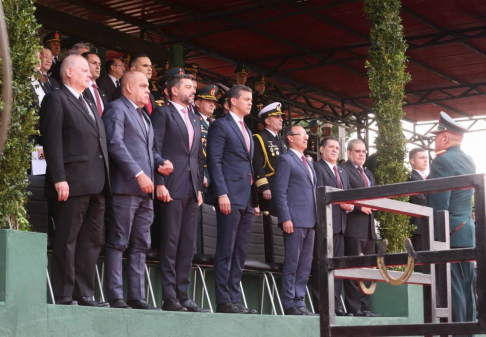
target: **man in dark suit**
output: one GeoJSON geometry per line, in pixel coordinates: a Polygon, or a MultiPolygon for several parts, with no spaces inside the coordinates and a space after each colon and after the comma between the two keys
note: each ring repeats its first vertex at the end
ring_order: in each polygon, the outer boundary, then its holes
{"type": "MultiPolygon", "coordinates": [[[[427,170],[428,164],[428,158],[427,154],[425,150],[421,148],[415,148],[410,151],[409,156],[409,161],[412,167],[412,170],[408,179],[408,181],[423,181],[427,179],[425,171],[427,170]]],[[[422,232],[424,220],[419,218],[413,217],[409,221],[416,226],[416,228],[412,237],[412,242],[413,246],[416,251],[422,250],[423,245],[422,240],[422,232]]],[[[410,203],[423,206],[427,206],[427,196],[424,194],[417,195],[410,196],[410,203]]],[[[416,269],[422,267],[418,266],[416,269]]]]}
{"type": "Polygon", "coordinates": [[[114,93],[117,88],[120,87],[120,80],[123,75],[125,71],[124,65],[122,60],[118,58],[113,58],[106,61],[105,68],[107,75],[106,77],[97,78],[96,82],[99,88],[100,89],[105,92],[108,102],[114,101],[114,93]]]}
{"type": "Polygon", "coordinates": [[[250,131],[244,123],[243,118],[250,113],[252,102],[252,90],[248,87],[241,85],[235,85],[228,92],[229,113],[211,124],[208,134],[208,152],[207,161],[211,182],[205,199],[207,203],[216,206],[217,226],[217,245],[215,255],[215,285],[217,312],[230,313],[255,314],[256,310],[245,308],[241,303],[241,290],[239,286],[248,249],[257,199],[253,175],[252,161],[254,146],[250,131]]]}
{"type": "Polygon", "coordinates": [[[40,66],[39,83],[45,95],[53,90],[61,88],[58,81],[48,75],[48,72],[52,64],[52,54],[50,50],[44,47],[40,55],[41,61],[40,66]]]}
{"type": "MultiPolygon", "coordinates": [[[[314,163],[314,168],[316,172],[317,182],[317,187],[327,186],[345,190],[350,189],[349,180],[346,171],[337,165],[340,147],[338,138],[333,137],[325,137],[320,144],[320,160],[314,163]]],[[[354,207],[351,205],[343,203],[337,205],[332,205],[333,219],[333,257],[344,257],[344,235],[346,228],[346,224],[347,212],[351,212],[354,207]]],[[[314,307],[319,311],[319,292],[318,269],[318,248],[315,244],[314,251],[314,258],[312,267],[313,275],[313,287],[314,307]]],[[[337,316],[344,316],[345,314],[341,299],[342,279],[336,279],[334,292],[335,300],[335,312],[337,316]]]]}
{"type": "Polygon", "coordinates": [[[285,315],[303,315],[312,316],[316,315],[308,311],[305,305],[305,298],[306,288],[311,268],[317,218],[316,211],[316,176],[312,165],[303,154],[307,147],[308,136],[302,126],[292,126],[285,130],[284,135],[289,148],[288,152],[279,156],[276,167],[276,174],[274,184],[274,201],[277,210],[279,226],[284,230],[285,258],[282,271],[282,280],[281,297],[285,315]]]}
{"type": "Polygon", "coordinates": [[[92,77],[90,81],[89,86],[83,94],[86,97],[95,104],[98,113],[100,117],[102,116],[104,109],[108,103],[107,97],[105,93],[97,86],[96,81],[100,75],[101,63],[100,59],[96,53],[92,52],[86,52],[81,55],[88,61],[88,63],[92,77]]]}
{"type": "MultiPolygon", "coordinates": [[[[372,209],[367,207],[360,207],[356,206],[347,216],[345,235],[345,256],[356,256],[362,254],[367,255],[376,253],[376,244],[377,236],[375,226],[375,215],[372,209]]],[[[340,165],[348,174],[351,189],[376,186],[376,179],[372,172],[363,168],[367,153],[364,141],[360,139],[353,139],[348,142],[347,151],[348,161],[340,165]]],[[[344,280],[345,302],[347,312],[353,314],[353,316],[370,317],[383,316],[371,312],[371,296],[362,294],[355,280],[344,280]]]]}
{"type": "Polygon", "coordinates": [[[283,123],[281,107],[281,103],[277,102],[262,107],[258,116],[265,125],[265,130],[253,135],[255,144],[255,151],[253,159],[253,167],[255,171],[256,179],[256,186],[259,193],[258,196],[260,210],[269,212],[272,216],[277,216],[275,205],[272,199],[272,191],[274,183],[276,163],[279,155],[288,152],[283,140],[277,135],[282,129],[283,123]]]}
{"type": "MultiPolygon", "coordinates": [[[[476,167],[472,158],[461,149],[464,134],[469,130],[456,122],[445,112],[441,112],[438,127],[430,132],[436,134],[435,143],[435,150],[436,156],[431,165],[429,179],[440,178],[472,174],[476,174],[476,167]]],[[[428,194],[428,205],[434,209],[434,231],[437,239],[438,227],[436,211],[445,210],[449,211],[450,237],[450,248],[456,248],[475,247],[476,243],[475,232],[475,225],[472,218],[473,190],[469,189],[459,190],[428,194]]],[[[476,322],[476,306],[473,288],[475,274],[473,262],[465,261],[451,264],[451,296],[452,318],[453,322],[476,322]]],[[[484,244],[482,241],[477,244],[484,244]]]]}
{"type": "MultiPolygon", "coordinates": [[[[129,65],[129,71],[137,71],[141,72],[146,76],[148,81],[150,81],[152,77],[153,68],[152,63],[148,55],[144,54],[136,54],[130,58],[129,65]]],[[[156,106],[154,97],[151,92],[149,95],[149,100],[145,107],[143,108],[146,113],[150,116],[153,110],[156,106]]],[[[120,97],[121,91],[119,87],[114,91],[113,99],[117,99],[120,97]]]]}
{"type": "Polygon", "coordinates": [[[159,154],[173,163],[175,170],[171,176],[165,177],[158,176],[155,180],[157,200],[155,204],[155,208],[161,229],[161,239],[159,248],[162,286],[163,310],[178,311],[206,312],[207,310],[199,307],[189,297],[190,273],[196,240],[197,218],[198,206],[202,204],[202,192],[204,161],[201,144],[200,125],[199,120],[194,114],[189,112],[187,108],[194,100],[195,89],[190,75],[175,75],[169,81],[167,85],[170,101],[168,106],[156,107],[151,115],[155,136],[155,151],[159,154]]]}
{"type": "Polygon", "coordinates": [[[148,82],[145,76],[139,72],[128,72],[122,79],[122,96],[108,105],[103,116],[107,137],[110,160],[110,171],[112,191],[113,195],[108,201],[108,233],[105,256],[106,266],[106,283],[110,307],[154,310],[145,300],[144,274],[146,253],[150,246],[150,229],[153,219],[153,194],[154,188],[153,181],[156,169],[160,174],[171,174],[173,165],[153,151],[153,129],[149,118],[141,109],[147,102],[149,93],[148,82]],[[126,304],[123,299],[122,258],[125,249],[127,249],[127,260],[128,300],[126,304]]]}
{"type": "Polygon", "coordinates": [[[110,189],[108,167],[108,157],[105,132],[103,124],[91,102],[85,101],[81,93],[87,88],[91,76],[87,62],[81,56],[73,55],[65,58],[61,71],[64,85],[58,90],[54,90],[46,95],[43,101],[40,113],[41,119],[41,131],[47,165],[45,185],[45,198],[52,198],[56,231],[52,263],[52,284],[57,304],[95,306],[107,306],[107,303],[100,303],[93,300],[95,281],[95,265],[101,249],[103,220],[105,205],[104,193],[109,193],[110,189]]]}

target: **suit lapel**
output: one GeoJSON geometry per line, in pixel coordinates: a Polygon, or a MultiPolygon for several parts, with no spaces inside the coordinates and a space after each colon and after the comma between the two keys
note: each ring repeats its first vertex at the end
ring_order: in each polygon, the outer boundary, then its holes
{"type": "Polygon", "coordinates": [[[322,162],[322,163],[327,173],[331,178],[335,184],[335,187],[339,188],[339,184],[336,177],[334,173],[330,168],[328,164],[323,160],[321,158],[322,162]]]}
{"type": "MultiPolygon", "coordinates": [[[[239,125],[236,122],[229,112],[226,116],[227,120],[228,119],[231,126],[236,134],[239,138],[243,146],[247,153],[248,153],[246,142],[245,143],[244,137],[239,125]]],[[[251,139],[249,136],[250,140],[250,153],[252,149],[251,145],[252,143],[251,140],[251,139]]]]}
{"type": "Polygon", "coordinates": [[[169,105],[172,115],[181,132],[183,140],[187,149],[188,149],[189,152],[189,137],[186,124],[185,123],[176,108],[173,104],[169,105]]]}
{"type": "MultiPolygon", "coordinates": [[[[147,129],[142,120],[138,112],[130,101],[123,96],[120,97],[123,99],[126,106],[132,115],[136,120],[140,128],[140,130],[144,136],[147,142],[148,142],[148,140],[147,129]]],[[[142,112],[143,114],[143,110],[142,108],[142,112]]]]}
{"type": "MultiPolygon", "coordinates": [[[[82,114],[95,129],[98,133],[98,130],[95,122],[88,112],[79,100],[64,86],[62,86],[62,89],[68,98],[74,106],[80,110],[82,114]]],[[[89,102],[85,101],[88,107],[89,109],[89,102]]]]}
{"type": "Polygon", "coordinates": [[[348,172],[350,172],[350,174],[354,176],[356,180],[360,182],[361,187],[365,187],[365,185],[359,172],[355,166],[349,161],[347,161],[346,164],[349,168],[348,172]]]}
{"type": "MultiPolygon", "coordinates": [[[[302,159],[297,156],[293,151],[288,151],[297,163],[304,171],[311,182],[313,185],[313,181],[315,181],[315,179],[313,180],[312,181],[310,173],[309,171],[303,162],[302,159]]],[[[307,161],[307,162],[310,168],[310,165],[306,158],[305,160],[307,161]]]]}

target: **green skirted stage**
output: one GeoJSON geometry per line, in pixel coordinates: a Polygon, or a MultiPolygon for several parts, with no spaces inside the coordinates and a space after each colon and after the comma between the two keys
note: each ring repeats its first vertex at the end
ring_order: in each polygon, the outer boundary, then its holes
{"type": "MultiPolygon", "coordinates": [[[[59,306],[48,304],[46,274],[46,256],[47,238],[45,234],[29,233],[7,230],[0,230],[0,337],[68,337],[101,336],[105,337],[144,336],[256,336],[300,336],[319,336],[319,319],[315,317],[296,317],[264,315],[245,315],[154,312],[135,310],[59,306]]],[[[379,284],[373,299],[373,311],[385,313],[389,317],[371,318],[337,317],[337,325],[397,324],[418,323],[423,322],[422,290],[420,286],[401,286],[393,289],[385,284],[379,284]]],[[[258,292],[254,292],[261,284],[258,277],[244,279],[244,283],[255,282],[244,287],[249,304],[259,304],[258,292]]],[[[208,280],[208,287],[212,288],[212,281],[208,280]]],[[[160,296],[155,296],[160,307],[160,296]]],[[[154,287],[160,286],[155,282],[154,287]]]]}

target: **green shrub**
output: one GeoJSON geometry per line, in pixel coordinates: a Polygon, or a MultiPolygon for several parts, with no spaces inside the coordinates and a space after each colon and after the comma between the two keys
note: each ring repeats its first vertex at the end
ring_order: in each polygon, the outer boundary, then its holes
{"type": "MultiPolygon", "coordinates": [[[[376,146],[378,154],[378,168],[376,172],[377,182],[381,185],[403,182],[407,180],[408,171],[404,164],[406,153],[406,139],[403,133],[401,121],[405,114],[402,109],[405,93],[405,85],[411,80],[410,75],[406,70],[406,64],[407,58],[405,54],[407,44],[405,40],[401,23],[400,12],[401,2],[397,0],[364,0],[364,7],[367,18],[371,22],[370,45],[369,54],[370,60],[366,62],[373,105],[379,131],[376,140],[376,146]]],[[[409,222],[408,216],[385,212],[380,212],[380,234],[383,239],[388,239],[388,252],[395,252],[404,251],[404,239],[411,236],[414,228],[409,222]]],[[[409,197],[396,199],[402,201],[407,201],[409,197]]]]}
{"type": "MultiPolygon", "coordinates": [[[[35,9],[33,0],[2,0],[9,39],[13,80],[12,86],[13,94],[11,117],[7,141],[3,154],[0,160],[0,227],[6,227],[23,230],[30,230],[25,208],[28,196],[26,190],[28,183],[26,179],[26,171],[30,166],[32,147],[28,137],[34,133],[37,118],[32,103],[32,92],[30,88],[30,80],[33,73],[33,67],[38,61],[36,54],[40,47],[38,33],[39,26],[34,15],[35,9]]],[[[3,108],[3,102],[0,97],[0,107],[3,108]]],[[[0,70],[0,82],[1,80],[1,68],[0,70]]]]}

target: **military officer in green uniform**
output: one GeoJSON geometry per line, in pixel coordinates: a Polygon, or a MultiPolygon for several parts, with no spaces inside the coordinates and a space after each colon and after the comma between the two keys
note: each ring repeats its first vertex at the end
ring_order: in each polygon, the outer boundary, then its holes
{"type": "Polygon", "coordinates": [[[236,81],[235,85],[239,84],[240,85],[246,85],[247,78],[248,76],[248,72],[244,64],[238,64],[236,68],[235,69],[235,73],[236,81]]]}
{"type": "Polygon", "coordinates": [[[179,74],[185,74],[185,70],[180,67],[176,67],[169,70],[162,76],[158,78],[158,83],[157,81],[158,86],[163,93],[164,91],[164,96],[162,101],[157,103],[159,106],[164,105],[169,105],[169,99],[168,92],[166,88],[166,86],[168,82],[174,75],[179,74]]]}
{"type": "Polygon", "coordinates": [[[278,136],[278,132],[282,131],[283,123],[281,107],[281,103],[276,102],[263,107],[260,112],[259,116],[265,126],[264,130],[253,135],[255,147],[253,159],[253,167],[256,179],[255,183],[259,194],[259,202],[260,210],[269,212],[272,215],[277,216],[275,205],[272,201],[272,193],[276,162],[279,155],[288,152],[283,140],[278,136]]]}
{"type": "MultiPolygon", "coordinates": [[[[436,134],[435,143],[436,158],[432,162],[428,179],[431,179],[472,174],[476,173],[476,168],[472,158],[464,153],[460,146],[462,142],[464,133],[468,130],[453,120],[445,112],[441,112],[438,127],[431,132],[436,134]]],[[[472,217],[472,205],[473,189],[466,189],[428,194],[428,205],[434,209],[434,231],[437,240],[437,231],[436,212],[442,210],[449,210],[450,238],[450,248],[475,247],[475,227],[472,217]]],[[[474,267],[472,262],[451,263],[451,278],[452,318],[454,322],[476,321],[475,299],[473,290],[474,274],[474,267]]]]}
{"type": "Polygon", "coordinates": [[[203,88],[197,90],[195,97],[196,114],[199,118],[201,126],[201,138],[204,157],[205,158],[204,165],[204,172],[203,193],[207,192],[207,187],[209,184],[209,176],[207,168],[206,158],[207,150],[207,135],[210,124],[214,121],[213,115],[215,111],[216,106],[218,102],[216,95],[218,92],[218,87],[215,85],[208,85],[203,88]]]}
{"type": "Polygon", "coordinates": [[[319,125],[317,120],[313,120],[309,122],[308,126],[309,130],[308,135],[308,143],[307,148],[304,152],[305,155],[312,158],[314,162],[315,162],[319,161],[318,160],[319,136],[318,135],[319,125]]]}

